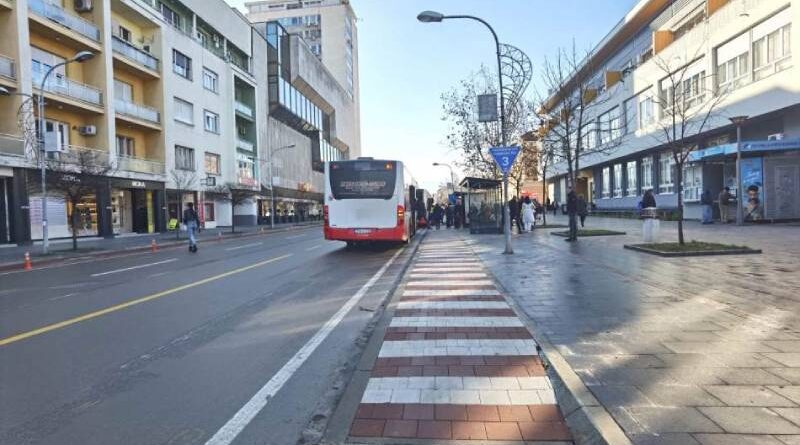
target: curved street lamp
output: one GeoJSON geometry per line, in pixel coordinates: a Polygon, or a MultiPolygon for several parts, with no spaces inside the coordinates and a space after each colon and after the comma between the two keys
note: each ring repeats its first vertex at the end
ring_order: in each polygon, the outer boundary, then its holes
{"type": "Polygon", "coordinates": [[[443,167],[447,167],[449,169],[451,178],[451,187],[454,194],[455,192],[455,179],[454,173],[452,168],[449,164],[445,163],[434,162],[432,165],[435,166],[443,167]]]}

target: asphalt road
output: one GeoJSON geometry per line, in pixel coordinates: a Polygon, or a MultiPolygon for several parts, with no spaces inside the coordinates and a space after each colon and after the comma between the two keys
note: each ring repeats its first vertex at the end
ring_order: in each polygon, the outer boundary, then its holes
{"type": "Polygon", "coordinates": [[[400,272],[408,252],[402,253],[344,316],[306,361],[289,374],[279,372],[315,335],[401,249],[397,245],[374,249],[345,250],[344,243],[324,241],[319,227],[203,245],[197,255],[180,248],[60,266],[26,272],[0,274],[0,444],[204,444],[223,427],[238,426],[234,440],[224,439],[220,444],[294,444],[343,365],[357,352],[354,343],[400,272]],[[285,383],[260,411],[253,411],[247,402],[270,381],[285,379],[285,383]],[[244,409],[252,415],[230,420],[244,409]]]}

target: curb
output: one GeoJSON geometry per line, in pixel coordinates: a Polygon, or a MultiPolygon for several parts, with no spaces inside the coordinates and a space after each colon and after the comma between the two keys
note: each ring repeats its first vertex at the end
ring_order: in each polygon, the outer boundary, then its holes
{"type": "MultiPolygon", "coordinates": [[[[492,279],[499,290],[506,296],[506,300],[527,329],[531,332],[538,346],[549,377],[553,386],[558,405],[572,434],[575,445],[632,445],[632,443],[607,410],[595,397],[544,333],[540,332],[535,324],[519,305],[513,295],[502,284],[490,267],[486,267],[486,271],[492,279]]],[[[486,265],[479,253],[475,252],[472,240],[462,237],[472,249],[474,254],[486,265]]]]}
{"type": "MultiPolygon", "coordinates": [[[[626,232],[614,231],[608,230],[603,233],[593,234],[583,234],[585,235],[577,234],[578,238],[600,237],[607,236],[617,236],[626,235],[626,232]]],[[[550,235],[562,237],[568,237],[570,233],[566,232],[550,232],[550,235]]]]}
{"type": "Polygon", "coordinates": [[[662,257],[694,257],[707,256],[730,255],[759,254],[763,253],[761,249],[734,249],[718,250],[700,251],[678,252],[666,252],[639,246],[635,245],[623,245],[623,248],[662,257]]]}
{"type": "MultiPolygon", "coordinates": [[[[147,245],[110,250],[100,251],[93,253],[88,253],[78,256],[66,256],[62,255],[44,259],[38,259],[34,258],[34,271],[41,266],[49,266],[55,264],[65,263],[73,260],[77,261],[117,257],[129,255],[130,254],[150,251],[151,247],[148,243],[147,245]]],[[[279,233],[293,231],[318,226],[315,224],[309,224],[277,229],[271,229],[267,231],[261,232],[234,234],[229,234],[221,238],[217,237],[213,237],[205,240],[197,240],[206,243],[221,242],[226,240],[251,238],[259,236],[265,236],[274,233],[279,233]]],[[[6,263],[0,263],[0,272],[22,270],[23,262],[8,262],[6,263]]],[[[187,241],[182,239],[181,241],[169,241],[158,245],[158,249],[166,249],[185,246],[187,241]]]]}

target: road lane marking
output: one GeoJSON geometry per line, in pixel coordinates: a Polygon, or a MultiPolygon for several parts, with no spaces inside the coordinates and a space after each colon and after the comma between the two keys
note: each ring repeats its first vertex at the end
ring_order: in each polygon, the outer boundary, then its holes
{"type": "Polygon", "coordinates": [[[317,245],[304,249],[307,251],[311,251],[322,247],[322,245],[317,245]]]}
{"type": "Polygon", "coordinates": [[[69,293],[64,295],[53,297],[46,300],[49,301],[56,301],[62,299],[67,298],[71,296],[76,295],[76,293],[69,293]]]}
{"type": "Polygon", "coordinates": [[[256,243],[251,243],[234,247],[224,249],[227,251],[232,251],[250,247],[258,246],[263,244],[263,242],[254,242],[256,243]]]}
{"type": "Polygon", "coordinates": [[[308,234],[300,234],[302,235],[298,235],[290,236],[286,237],[286,239],[295,239],[303,237],[304,237],[308,234]]]}
{"type": "Polygon", "coordinates": [[[351,309],[355,306],[372,286],[380,279],[395,260],[406,248],[402,248],[395,253],[315,334],[243,407],[207,441],[205,445],[229,445],[263,409],[275,395],[337,326],[351,309]]]}
{"type": "Polygon", "coordinates": [[[59,322],[44,326],[36,329],[11,336],[6,338],[0,339],[0,346],[3,346],[53,331],[124,309],[169,295],[205,284],[263,266],[292,256],[292,254],[286,254],[236,269],[163,291],[113,306],[59,322]]]}
{"type": "Polygon", "coordinates": [[[127,271],[134,270],[172,262],[177,261],[177,258],[171,258],[166,260],[140,265],[119,269],[98,273],[92,274],[89,276],[93,277],[97,277],[127,271]]]}

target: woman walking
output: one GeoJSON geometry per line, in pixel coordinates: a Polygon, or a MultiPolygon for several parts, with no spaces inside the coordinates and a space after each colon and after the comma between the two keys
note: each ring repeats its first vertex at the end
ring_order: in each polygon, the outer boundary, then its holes
{"type": "Polygon", "coordinates": [[[530,231],[532,230],[535,219],[534,207],[531,201],[530,197],[525,196],[521,209],[523,224],[525,231],[530,231]]]}
{"type": "Polygon", "coordinates": [[[585,221],[588,214],[588,209],[587,202],[582,194],[578,196],[577,205],[577,212],[580,219],[581,228],[585,228],[585,221]]]}

